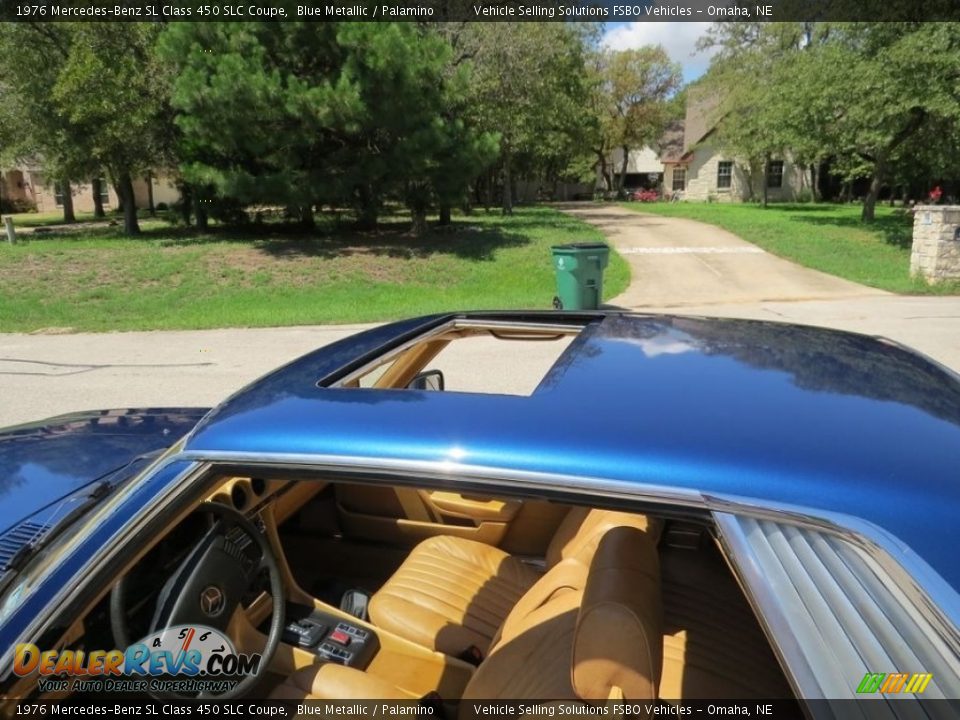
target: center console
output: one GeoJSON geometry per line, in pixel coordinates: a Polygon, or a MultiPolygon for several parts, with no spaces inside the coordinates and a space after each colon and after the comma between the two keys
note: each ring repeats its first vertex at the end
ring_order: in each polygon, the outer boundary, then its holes
{"type": "Polygon", "coordinates": [[[378,636],[373,630],[355,625],[349,621],[320,610],[296,604],[288,604],[286,610],[287,623],[284,629],[282,637],[283,642],[315,654],[321,661],[334,662],[361,670],[365,669],[376,654],[380,645],[378,636]]]}

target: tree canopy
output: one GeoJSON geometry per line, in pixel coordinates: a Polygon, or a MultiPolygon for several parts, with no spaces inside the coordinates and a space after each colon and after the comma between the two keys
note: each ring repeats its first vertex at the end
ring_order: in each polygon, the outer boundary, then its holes
{"type": "Polygon", "coordinates": [[[391,194],[404,199],[421,223],[428,208],[441,201],[449,202],[465,191],[468,182],[492,159],[495,138],[472,128],[452,111],[464,102],[464,72],[446,73],[450,49],[438,35],[423,32],[411,24],[323,23],[187,23],[171,26],[161,44],[164,57],[178,68],[172,95],[182,139],[180,149],[184,179],[213,193],[248,203],[283,204],[309,224],[314,207],[325,204],[353,206],[364,225],[374,224],[383,199],[391,194]]]}
{"type": "Polygon", "coordinates": [[[66,22],[62,23],[0,23],[0,80],[7,88],[17,108],[17,122],[12,131],[14,154],[21,157],[42,158],[45,171],[64,185],[64,212],[66,221],[73,220],[69,182],[93,179],[105,170],[118,189],[125,212],[125,230],[132,234],[138,231],[132,177],[165,163],[168,122],[164,114],[166,92],[163,69],[155,65],[154,46],[161,27],[155,24],[66,22]]]}
{"type": "Polygon", "coordinates": [[[716,23],[709,41],[720,49],[705,84],[724,98],[725,112],[720,135],[727,148],[750,163],[770,154],[789,151],[800,164],[814,165],[831,159],[831,170],[848,180],[866,176],[870,182],[863,209],[863,220],[873,220],[875,203],[883,186],[896,184],[919,174],[935,175],[944,165],[928,154],[919,139],[937,127],[937,155],[955,157],[960,119],[960,23],[716,23]],[[926,160],[929,164],[921,170],[917,161],[926,160]]]}
{"type": "Polygon", "coordinates": [[[596,116],[594,148],[599,165],[605,169],[607,159],[614,148],[621,149],[621,167],[617,177],[616,191],[622,190],[628,163],[630,149],[650,145],[659,139],[674,109],[670,101],[681,84],[681,70],[678,64],[671,61],[662,46],[647,46],[641,48],[618,51],[601,50],[596,52],[592,65],[593,95],[593,109],[596,116]]]}

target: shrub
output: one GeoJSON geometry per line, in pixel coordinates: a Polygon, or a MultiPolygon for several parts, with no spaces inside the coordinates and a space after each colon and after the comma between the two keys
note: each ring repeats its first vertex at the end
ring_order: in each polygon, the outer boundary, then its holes
{"type": "Polygon", "coordinates": [[[639,202],[656,202],[660,200],[660,194],[655,190],[649,189],[643,189],[637,191],[632,194],[630,199],[639,202]]]}
{"type": "Polygon", "coordinates": [[[0,212],[9,214],[24,213],[33,213],[37,212],[37,208],[35,204],[28,200],[14,200],[3,197],[0,201],[0,212]]]}

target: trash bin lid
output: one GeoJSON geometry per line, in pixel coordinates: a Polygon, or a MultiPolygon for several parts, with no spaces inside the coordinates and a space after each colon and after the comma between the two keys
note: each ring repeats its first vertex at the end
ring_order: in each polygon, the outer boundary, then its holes
{"type": "Polygon", "coordinates": [[[571,243],[551,246],[553,250],[608,250],[609,246],[604,243],[592,242],[577,242],[571,243]]]}

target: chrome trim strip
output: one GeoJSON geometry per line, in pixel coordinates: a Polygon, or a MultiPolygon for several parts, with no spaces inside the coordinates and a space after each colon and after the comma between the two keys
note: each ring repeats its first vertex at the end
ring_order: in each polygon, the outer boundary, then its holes
{"type": "Polygon", "coordinates": [[[414,484],[429,479],[447,482],[459,481],[492,486],[515,485],[529,491],[571,492],[575,494],[654,502],[663,504],[704,509],[706,505],[703,496],[697,491],[661,485],[609,480],[601,478],[504,469],[496,467],[465,464],[452,461],[423,461],[394,458],[358,458],[354,456],[186,451],[179,458],[199,462],[299,469],[311,472],[323,472],[342,476],[372,474],[396,478],[403,484],[414,484]]]}
{"type": "Polygon", "coordinates": [[[800,646],[794,637],[782,606],[764,574],[757,563],[752,549],[736,517],[730,513],[714,512],[714,517],[720,532],[720,542],[729,564],[764,630],[797,697],[808,699],[823,698],[822,690],[814,672],[800,646]]]}
{"type": "Polygon", "coordinates": [[[724,513],[743,515],[806,527],[837,536],[863,550],[888,573],[897,585],[924,614],[927,620],[942,633],[948,641],[960,649],[960,595],[924,560],[900,540],[882,528],[860,518],[840,513],[822,512],[781,503],[765,502],[734,496],[719,496],[705,495],[704,502],[715,514],[724,513]]]}
{"type": "Polygon", "coordinates": [[[589,322],[579,323],[544,323],[516,321],[481,320],[468,317],[454,320],[455,329],[463,328],[489,330],[512,330],[547,335],[554,335],[558,334],[571,335],[579,334],[589,322]]]}

